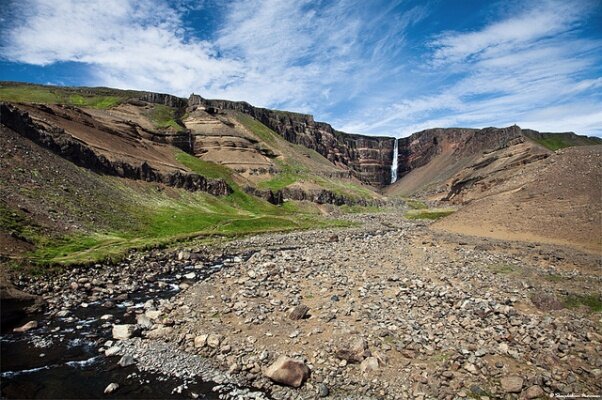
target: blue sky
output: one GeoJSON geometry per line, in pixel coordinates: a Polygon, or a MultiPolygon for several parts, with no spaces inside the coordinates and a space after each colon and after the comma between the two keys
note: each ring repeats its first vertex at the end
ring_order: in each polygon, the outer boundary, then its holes
{"type": "Polygon", "coordinates": [[[208,97],[247,101],[254,105],[309,113],[347,132],[403,137],[425,128],[461,126],[466,127],[508,126],[513,124],[544,131],[567,131],[602,136],[602,0],[526,1],[491,1],[451,0],[417,1],[343,0],[339,1],[215,0],[196,1],[120,0],[4,0],[0,13],[0,79],[64,85],[106,86],[166,92],[186,97],[192,92],[208,97]]]}

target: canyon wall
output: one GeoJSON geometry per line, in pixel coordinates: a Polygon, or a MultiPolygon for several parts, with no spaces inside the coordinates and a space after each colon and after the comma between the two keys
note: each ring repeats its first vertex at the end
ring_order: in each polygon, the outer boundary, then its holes
{"type": "Polygon", "coordinates": [[[55,128],[48,130],[36,125],[27,112],[22,112],[17,108],[4,103],[0,103],[0,123],[8,128],[57,154],[81,167],[85,168],[104,174],[117,176],[125,178],[153,182],[159,182],[167,185],[192,191],[202,191],[219,196],[231,194],[232,190],[223,179],[207,179],[200,175],[176,170],[167,172],[154,169],[146,161],[137,165],[121,160],[111,160],[103,155],[98,153],[81,141],[76,139],[67,133],[61,128],[55,128]]]}
{"type": "Polygon", "coordinates": [[[390,137],[378,137],[349,134],[334,130],[330,124],[315,121],[311,115],[273,110],[255,107],[245,102],[238,102],[222,100],[209,100],[193,94],[188,101],[188,107],[200,106],[208,108],[213,107],[218,109],[238,111],[250,115],[292,143],[299,144],[316,151],[336,165],[345,166],[351,169],[359,179],[373,186],[381,187],[390,183],[391,177],[391,167],[393,156],[394,139],[390,137]]]}

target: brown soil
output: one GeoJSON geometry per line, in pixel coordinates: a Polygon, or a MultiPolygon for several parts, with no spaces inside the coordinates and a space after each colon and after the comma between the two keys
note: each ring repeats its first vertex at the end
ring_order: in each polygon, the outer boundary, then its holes
{"type": "MultiPolygon", "coordinates": [[[[538,161],[517,170],[502,183],[487,190],[479,190],[480,197],[471,201],[454,214],[436,223],[435,228],[459,233],[511,240],[533,241],[547,243],[567,244],[602,254],[602,216],[600,204],[602,197],[602,146],[586,146],[561,150],[547,159],[538,161]]],[[[468,197],[476,198],[473,193],[468,197]]]]}

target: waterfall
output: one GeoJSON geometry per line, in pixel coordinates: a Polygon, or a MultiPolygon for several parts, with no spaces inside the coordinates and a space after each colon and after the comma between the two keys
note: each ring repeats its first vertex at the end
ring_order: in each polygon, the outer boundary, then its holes
{"type": "Polygon", "coordinates": [[[398,140],[400,139],[395,139],[394,145],[393,160],[391,167],[391,184],[396,182],[397,178],[398,162],[398,140]]]}

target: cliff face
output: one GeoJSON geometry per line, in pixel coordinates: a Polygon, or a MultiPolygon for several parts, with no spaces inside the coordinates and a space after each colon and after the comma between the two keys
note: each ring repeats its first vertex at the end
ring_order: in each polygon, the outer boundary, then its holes
{"type": "Polygon", "coordinates": [[[61,128],[55,128],[48,130],[36,125],[27,112],[23,112],[16,108],[4,103],[0,103],[0,123],[17,133],[48,149],[54,153],[82,167],[101,173],[131,179],[163,183],[170,186],[181,188],[191,191],[203,191],[215,195],[229,195],[233,190],[221,179],[214,180],[206,178],[197,174],[178,171],[160,171],[152,167],[145,161],[139,164],[134,164],[121,160],[111,160],[95,151],[83,142],[76,139],[67,133],[61,128]]]}
{"type": "Polygon", "coordinates": [[[237,102],[222,100],[209,100],[193,94],[188,101],[188,107],[201,106],[243,112],[253,117],[283,137],[290,142],[302,145],[316,151],[335,164],[350,168],[360,180],[374,186],[383,186],[389,184],[391,179],[391,167],[393,156],[394,139],[389,137],[376,137],[348,134],[335,130],[328,124],[314,121],[311,115],[273,110],[255,107],[245,102],[237,102]]]}
{"type": "Polygon", "coordinates": [[[506,128],[465,129],[465,128],[430,129],[415,133],[408,137],[399,139],[398,154],[398,174],[400,178],[412,171],[427,164],[437,156],[446,153],[456,158],[469,156],[484,152],[507,147],[510,142],[522,136],[522,131],[517,125],[506,128]]]}

